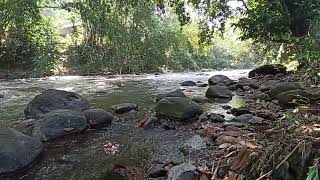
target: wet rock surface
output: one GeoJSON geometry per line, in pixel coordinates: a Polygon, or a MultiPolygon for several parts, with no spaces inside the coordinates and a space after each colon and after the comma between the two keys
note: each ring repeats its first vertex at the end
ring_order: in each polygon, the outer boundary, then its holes
{"type": "Polygon", "coordinates": [[[228,99],[232,97],[233,95],[231,91],[229,90],[228,89],[226,86],[214,85],[215,86],[211,86],[207,89],[206,93],[206,97],[209,98],[217,98],[228,99]]]}
{"type": "Polygon", "coordinates": [[[89,110],[85,110],[83,113],[83,114],[88,122],[89,126],[93,128],[104,127],[110,125],[114,118],[114,116],[110,113],[101,109],[91,109],[89,110]]]}
{"type": "Polygon", "coordinates": [[[43,117],[48,113],[55,110],[63,109],[76,110],[81,111],[89,109],[89,102],[78,94],[77,93],[59,90],[49,89],[36,96],[27,106],[24,112],[27,119],[39,119],[43,117]]]}
{"type": "Polygon", "coordinates": [[[88,125],[86,118],[82,115],[82,113],[77,111],[63,110],[57,110],[49,113],[44,117],[36,122],[34,125],[33,132],[33,136],[43,140],[43,141],[47,141],[51,140],[67,135],[83,131],[88,125]]]}
{"type": "Polygon", "coordinates": [[[208,81],[209,85],[215,85],[219,84],[227,86],[231,85],[235,82],[228,77],[223,75],[216,75],[211,77],[210,77],[208,81]]]}
{"type": "Polygon", "coordinates": [[[17,171],[21,170],[31,164],[40,154],[42,152],[43,146],[40,140],[29,136],[25,135],[18,131],[10,128],[0,128],[0,175],[11,174],[17,171]]]}
{"type": "Polygon", "coordinates": [[[180,90],[176,90],[174,91],[162,94],[157,95],[156,99],[156,103],[157,102],[166,97],[177,97],[186,98],[187,96],[180,90]]]}
{"type": "Polygon", "coordinates": [[[181,86],[197,86],[197,84],[193,81],[185,81],[181,83],[181,86]]]}
{"type": "Polygon", "coordinates": [[[121,114],[129,112],[133,110],[138,110],[139,106],[137,104],[131,103],[121,103],[123,104],[119,104],[112,106],[112,110],[113,109],[115,113],[121,114]]]}
{"type": "Polygon", "coordinates": [[[173,97],[168,97],[161,100],[156,104],[155,109],[157,116],[163,116],[176,119],[179,120],[190,120],[202,114],[203,110],[201,106],[194,102],[185,98],[173,97]]]}

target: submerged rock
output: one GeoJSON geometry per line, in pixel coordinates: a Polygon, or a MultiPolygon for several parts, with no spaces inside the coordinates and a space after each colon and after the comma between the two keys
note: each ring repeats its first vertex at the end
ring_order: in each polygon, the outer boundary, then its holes
{"type": "Polygon", "coordinates": [[[249,87],[251,88],[258,89],[259,87],[259,85],[257,81],[253,79],[244,78],[240,78],[236,84],[236,89],[241,88],[239,89],[244,89],[245,91],[245,87],[249,87]]]}
{"type": "Polygon", "coordinates": [[[249,72],[249,78],[250,78],[261,75],[263,76],[268,75],[275,75],[280,73],[285,74],[287,73],[286,67],[280,64],[270,64],[268,65],[264,65],[253,70],[249,72]]]}
{"type": "Polygon", "coordinates": [[[193,81],[185,81],[181,83],[181,86],[196,86],[197,84],[193,81]]]}
{"type": "Polygon", "coordinates": [[[82,111],[89,109],[89,102],[78,94],[77,93],[59,90],[49,89],[36,96],[27,106],[24,112],[27,119],[39,119],[45,116],[46,114],[56,110],[63,109],[82,111]]]}
{"type": "Polygon", "coordinates": [[[115,113],[120,114],[126,113],[131,111],[132,110],[138,110],[138,108],[139,108],[137,104],[131,103],[121,103],[123,104],[119,104],[112,106],[112,110],[113,109],[115,113]]]}
{"type": "Polygon", "coordinates": [[[106,126],[110,125],[114,118],[112,114],[108,112],[101,109],[92,109],[88,110],[85,110],[83,113],[88,123],[89,125],[90,123],[90,127],[94,128],[106,126]]]}
{"type": "Polygon", "coordinates": [[[4,175],[9,174],[22,169],[26,167],[36,159],[40,154],[43,148],[41,141],[39,139],[35,138],[25,135],[18,131],[10,128],[0,128],[0,175],[4,175]]]}
{"type": "Polygon", "coordinates": [[[157,102],[166,97],[176,97],[187,98],[187,97],[181,90],[178,90],[174,91],[167,93],[157,95],[156,99],[156,103],[157,102]]]}
{"type": "Polygon", "coordinates": [[[86,128],[88,124],[86,119],[81,113],[77,111],[65,110],[59,110],[48,113],[44,118],[43,118],[39,120],[35,123],[33,131],[33,135],[40,138],[45,141],[50,140],[74,133],[79,132],[80,132],[86,128]]]}
{"type": "Polygon", "coordinates": [[[164,98],[157,103],[155,107],[155,109],[157,116],[163,116],[180,120],[185,120],[192,119],[202,114],[203,110],[201,106],[194,102],[190,100],[185,98],[175,97],[166,97],[168,98],[164,98]]]}
{"type": "Polygon", "coordinates": [[[281,83],[277,84],[271,87],[270,90],[269,94],[271,98],[275,99],[276,98],[278,94],[288,91],[294,90],[303,89],[302,87],[295,83],[281,83]]]}
{"type": "Polygon", "coordinates": [[[262,124],[264,123],[264,119],[260,117],[255,116],[251,114],[243,114],[239,116],[238,116],[233,119],[233,121],[243,123],[247,123],[255,125],[262,124]]]}
{"type": "Polygon", "coordinates": [[[228,76],[220,75],[215,75],[211,77],[210,77],[208,81],[209,85],[212,85],[223,84],[227,86],[234,84],[234,81],[227,77],[228,76]]]}
{"type": "Polygon", "coordinates": [[[211,86],[207,89],[206,93],[206,97],[209,98],[220,98],[225,99],[232,98],[233,94],[231,92],[226,86],[214,85],[215,86],[211,86]]]}

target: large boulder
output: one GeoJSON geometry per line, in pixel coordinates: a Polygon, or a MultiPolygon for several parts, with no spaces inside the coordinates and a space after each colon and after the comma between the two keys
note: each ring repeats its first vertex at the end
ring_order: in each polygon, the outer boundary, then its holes
{"type": "Polygon", "coordinates": [[[92,109],[88,110],[85,110],[83,113],[88,123],[89,125],[90,123],[90,127],[94,128],[106,126],[110,125],[114,118],[112,114],[108,112],[101,109],[92,109]]]}
{"type": "Polygon", "coordinates": [[[302,87],[295,83],[279,83],[275,85],[270,88],[270,90],[269,94],[271,98],[275,99],[277,96],[279,94],[287,91],[294,90],[302,89],[302,87]]]}
{"type": "Polygon", "coordinates": [[[280,64],[271,64],[267,65],[264,65],[253,70],[249,72],[249,78],[251,78],[257,76],[273,75],[280,74],[278,73],[286,74],[287,72],[286,67],[280,64]]]}
{"type": "Polygon", "coordinates": [[[78,94],[77,93],[59,90],[49,89],[36,96],[27,106],[24,112],[27,119],[39,119],[45,116],[45,114],[49,113],[49,112],[61,109],[65,109],[81,111],[89,109],[89,102],[78,94]]]}
{"type": "Polygon", "coordinates": [[[18,131],[14,129],[8,128],[0,128],[0,175],[8,175],[16,171],[24,169],[26,167],[36,159],[40,154],[43,148],[41,141],[39,139],[35,138],[25,135],[18,131]]]}
{"type": "Polygon", "coordinates": [[[185,120],[192,119],[202,114],[203,110],[201,106],[194,102],[190,100],[185,98],[175,97],[167,97],[162,99],[157,103],[155,107],[156,115],[158,116],[162,116],[166,117],[173,118],[176,120],[185,120]]]}
{"type": "Polygon", "coordinates": [[[227,77],[228,76],[220,75],[215,75],[211,77],[208,80],[209,85],[212,85],[223,84],[227,86],[234,84],[234,81],[227,77]]]}
{"type": "Polygon", "coordinates": [[[139,106],[137,104],[133,103],[123,103],[121,104],[113,105],[112,107],[112,111],[113,109],[115,113],[121,114],[129,112],[133,110],[138,110],[139,106]]]}
{"type": "Polygon", "coordinates": [[[187,98],[187,97],[179,88],[178,90],[162,94],[157,95],[156,99],[156,103],[157,102],[166,97],[176,97],[187,98]]]}
{"type": "Polygon", "coordinates": [[[206,97],[209,98],[216,98],[227,99],[232,97],[233,95],[230,90],[227,90],[229,89],[225,86],[215,85],[214,86],[210,86],[207,90],[206,93],[206,97]]]}
{"type": "Polygon", "coordinates": [[[259,85],[257,81],[253,79],[244,78],[240,78],[236,84],[236,89],[241,88],[239,89],[244,89],[245,86],[252,87],[250,88],[258,89],[259,87],[259,85]]]}
{"type": "Polygon", "coordinates": [[[39,120],[34,124],[33,135],[34,136],[38,137],[45,141],[51,140],[57,138],[74,133],[83,131],[83,130],[87,128],[88,124],[86,119],[85,116],[83,116],[81,112],[77,111],[65,110],[57,110],[49,113],[43,118],[39,120]]]}
{"type": "Polygon", "coordinates": [[[312,102],[314,99],[315,94],[312,93],[308,91],[299,89],[295,89],[297,90],[292,90],[284,92],[281,93],[276,96],[276,98],[278,101],[279,105],[283,106],[284,107],[294,107],[300,104],[304,104],[312,102]]]}

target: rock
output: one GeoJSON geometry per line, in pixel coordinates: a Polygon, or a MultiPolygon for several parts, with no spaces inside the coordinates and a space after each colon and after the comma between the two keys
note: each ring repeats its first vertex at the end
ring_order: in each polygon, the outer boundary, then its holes
{"type": "Polygon", "coordinates": [[[157,102],[166,97],[176,97],[187,98],[187,96],[180,90],[175,90],[177,91],[168,92],[170,93],[161,94],[157,95],[156,99],[156,103],[157,102]]]}
{"type": "Polygon", "coordinates": [[[123,115],[124,121],[133,121],[137,120],[139,112],[138,114],[138,111],[134,110],[132,110],[130,111],[127,113],[126,113],[123,115]]]}
{"type": "Polygon", "coordinates": [[[198,176],[196,172],[196,167],[188,163],[183,163],[170,169],[167,180],[193,180],[198,179],[198,176]]]}
{"type": "Polygon", "coordinates": [[[33,131],[33,135],[40,138],[45,141],[50,140],[74,133],[79,132],[80,132],[86,128],[88,124],[86,119],[81,113],[77,111],[65,110],[57,110],[49,113],[43,118],[39,120],[35,123],[33,131]]]}
{"type": "Polygon", "coordinates": [[[251,98],[255,99],[266,100],[271,100],[269,96],[265,93],[258,93],[252,96],[254,97],[251,98]]]}
{"type": "Polygon", "coordinates": [[[87,100],[80,96],[80,95],[73,92],[64,91],[60,90],[49,89],[36,96],[27,106],[24,112],[27,119],[39,119],[45,116],[46,114],[56,110],[63,109],[82,111],[89,109],[89,104],[87,100]]]}
{"type": "Polygon", "coordinates": [[[286,74],[287,72],[286,67],[282,66],[284,65],[278,64],[270,64],[268,65],[264,65],[253,70],[249,72],[249,78],[250,78],[261,75],[263,76],[268,75],[275,75],[281,73],[286,74]]]}
{"type": "Polygon", "coordinates": [[[288,91],[292,90],[303,89],[300,86],[295,83],[280,83],[278,84],[277,84],[271,87],[270,90],[269,94],[272,99],[275,99],[278,94],[288,91]]]}
{"type": "Polygon", "coordinates": [[[211,102],[211,100],[204,96],[194,96],[190,99],[193,101],[199,104],[202,104],[207,102],[211,102]]]}
{"type": "Polygon", "coordinates": [[[209,98],[220,98],[224,99],[225,97],[225,99],[232,98],[233,95],[230,90],[228,90],[226,86],[222,86],[216,85],[215,86],[211,86],[207,89],[206,93],[206,97],[209,98]]]}
{"type": "Polygon", "coordinates": [[[280,105],[284,107],[294,107],[298,105],[299,105],[299,103],[305,104],[305,102],[301,102],[301,100],[306,101],[306,103],[310,103],[313,97],[313,95],[312,93],[305,90],[297,89],[296,90],[292,90],[284,92],[281,93],[276,96],[276,98],[278,101],[279,105],[280,105]]]}
{"type": "Polygon", "coordinates": [[[181,86],[196,86],[197,84],[193,81],[185,81],[181,83],[181,86]]]}
{"type": "Polygon", "coordinates": [[[0,99],[4,98],[4,95],[0,94],[0,99]]]}
{"type": "Polygon", "coordinates": [[[234,84],[234,81],[227,77],[228,76],[220,75],[215,75],[211,77],[210,77],[208,81],[209,85],[212,85],[223,84],[227,86],[234,84]]]}
{"type": "Polygon", "coordinates": [[[199,121],[204,122],[208,121],[209,119],[207,115],[205,114],[203,114],[199,116],[198,119],[199,121]]]}
{"type": "Polygon", "coordinates": [[[251,114],[244,114],[239,116],[238,116],[233,119],[233,121],[238,122],[245,123],[254,124],[252,125],[264,124],[264,119],[260,117],[254,116],[251,114]]]}
{"type": "Polygon", "coordinates": [[[87,121],[91,128],[95,128],[102,127],[110,125],[114,118],[112,114],[108,112],[101,109],[92,109],[88,110],[85,110],[83,113],[87,121]]]}
{"type": "Polygon", "coordinates": [[[156,178],[165,177],[167,175],[167,171],[163,166],[162,164],[158,164],[154,165],[150,171],[148,173],[148,177],[151,178],[156,178]]]}
{"type": "Polygon", "coordinates": [[[138,110],[138,108],[139,108],[137,104],[131,103],[124,103],[120,104],[114,105],[112,107],[112,111],[113,109],[115,113],[120,114],[126,113],[132,110],[138,110]]]}
{"type": "Polygon", "coordinates": [[[201,84],[196,85],[199,87],[207,87],[209,85],[205,83],[201,83],[201,84]]]}
{"type": "Polygon", "coordinates": [[[32,132],[34,125],[35,124],[37,120],[35,119],[29,119],[25,120],[16,125],[14,128],[19,131],[23,133],[24,134],[31,136],[32,136],[32,132]]]}
{"type": "Polygon", "coordinates": [[[252,114],[243,114],[239,116],[238,116],[233,119],[233,121],[237,122],[246,123],[254,117],[252,114]]]}
{"type": "Polygon", "coordinates": [[[15,129],[7,128],[0,128],[0,162],[1,160],[0,167],[0,175],[8,175],[15,172],[23,169],[33,162],[40,154],[42,152],[43,146],[40,140],[23,134],[15,129]]]}
{"type": "Polygon", "coordinates": [[[232,108],[230,105],[221,105],[221,106],[224,110],[228,110],[232,108]]]}
{"type": "Polygon", "coordinates": [[[194,102],[190,100],[185,98],[175,97],[166,97],[161,100],[156,104],[155,109],[157,116],[163,116],[180,120],[185,120],[192,119],[202,114],[203,110],[201,106],[194,102]]]}
{"type": "Polygon", "coordinates": [[[156,128],[161,125],[161,124],[160,120],[156,117],[149,117],[145,124],[144,125],[144,130],[152,129],[156,128]]]}
{"type": "Polygon", "coordinates": [[[217,123],[221,123],[225,121],[224,116],[214,113],[211,113],[210,116],[210,120],[213,122],[217,123]]]}
{"type": "Polygon", "coordinates": [[[244,78],[240,78],[236,84],[236,89],[240,88],[241,89],[245,90],[244,87],[248,87],[256,89],[260,88],[259,87],[258,82],[256,80],[252,79],[244,78]]]}
{"type": "Polygon", "coordinates": [[[235,84],[228,86],[227,88],[232,91],[238,90],[237,89],[237,88],[235,84]]]}
{"type": "Polygon", "coordinates": [[[251,114],[251,112],[248,108],[242,107],[238,108],[232,108],[231,110],[231,114],[235,116],[239,116],[245,114],[251,114]]]}

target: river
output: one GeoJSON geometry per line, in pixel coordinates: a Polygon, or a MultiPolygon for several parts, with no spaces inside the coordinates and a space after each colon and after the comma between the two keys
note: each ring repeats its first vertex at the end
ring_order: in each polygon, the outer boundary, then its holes
{"type": "MultiPolygon", "coordinates": [[[[189,158],[179,151],[179,147],[186,141],[195,135],[190,129],[168,130],[160,129],[146,130],[135,128],[136,121],[116,121],[109,127],[102,130],[94,131],[79,135],[63,138],[46,144],[45,150],[40,158],[32,168],[8,179],[97,179],[100,177],[108,177],[109,170],[114,163],[124,164],[136,167],[142,169],[157,162],[178,161],[185,161],[189,158]],[[109,155],[104,146],[109,143],[113,144],[117,152],[109,155]]],[[[203,96],[207,88],[203,87],[181,87],[180,83],[187,80],[206,83],[209,77],[218,74],[225,75],[232,79],[236,79],[247,76],[249,70],[231,70],[227,71],[198,72],[178,73],[168,73],[157,75],[150,74],[142,75],[125,75],[109,78],[101,76],[62,76],[32,79],[7,80],[0,80],[0,95],[4,96],[0,101],[0,127],[13,127],[24,119],[23,111],[29,101],[46,89],[57,89],[71,91],[78,93],[89,100],[92,108],[100,108],[111,112],[110,107],[115,104],[129,102],[138,104],[140,108],[138,117],[141,118],[153,112],[153,108],[155,104],[155,98],[157,94],[172,91],[181,88],[186,88],[185,93],[189,96],[203,96]]],[[[228,104],[234,107],[240,106],[242,101],[240,97],[234,96],[231,102],[223,103],[207,103],[203,105],[207,113],[216,112],[224,114],[229,117],[221,107],[222,104],[228,104]]]]}

